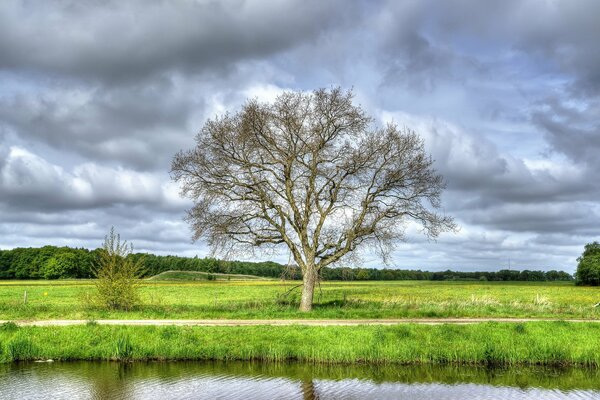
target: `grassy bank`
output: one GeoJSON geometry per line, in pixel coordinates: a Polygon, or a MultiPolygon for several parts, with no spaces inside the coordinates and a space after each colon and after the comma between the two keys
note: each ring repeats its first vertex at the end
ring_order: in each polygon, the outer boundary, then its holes
{"type": "Polygon", "coordinates": [[[142,306],[130,311],[108,311],[94,308],[88,300],[94,289],[92,281],[0,281],[0,320],[69,318],[74,319],[194,319],[211,318],[250,319],[275,318],[364,318],[475,317],[600,318],[600,308],[593,307],[600,299],[599,288],[575,286],[571,283],[493,282],[441,282],[419,281],[358,282],[324,282],[315,295],[315,310],[308,315],[297,312],[298,296],[297,291],[286,297],[285,293],[300,282],[262,281],[210,281],[187,282],[144,281],[141,287],[142,306]],[[27,293],[27,304],[23,304],[25,290],[27,293]]]}
{"type": "Polygon", "coordinates": [[[470,325],[447,325],[427,326],[411,324],[392,326],[326,327],[310,327],[302,326],[280,327],[255,326],[251,327],[156,327],[108,326],[92,324],[66,327],[18,327],[11,323],[0,326],[0,359],[4,362],[41,359],[70,360],[249,360],[275,361],[294,360],[313,363],[387,363],[513,365],[569,365],[600,366],[600,326],[596,324],[574,324],[563,322],[531,322],[522,324],[485,323],[470,325]]]}

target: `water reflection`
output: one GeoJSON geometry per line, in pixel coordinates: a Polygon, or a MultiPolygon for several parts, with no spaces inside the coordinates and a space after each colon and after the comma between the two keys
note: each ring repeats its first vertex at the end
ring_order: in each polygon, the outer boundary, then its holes
{"type": "Polygon", "coordinates": [[[335,366],[296,364],[171,362],[129,363],[91,362],[70,363],[28,363],[0,365],[0,399],[177,399],[362,399],[366,398],[393,399],[585,399],[600,398],[600,371],[591,369],[560,369],[530,368],[492,369],[477,367],[435,366],[335,366]]]}

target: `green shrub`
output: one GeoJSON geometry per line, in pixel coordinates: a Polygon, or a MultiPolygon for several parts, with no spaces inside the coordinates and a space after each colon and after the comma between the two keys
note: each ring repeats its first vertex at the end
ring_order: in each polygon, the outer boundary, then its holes
{"type": "Polygon", "coordinates": [[[110,234],[105,238],[99,259],[98,264],[94,269],[94,274],[97,279],[95,283],[97,291],[97,300],[100,306],[110,309],[114,309],[129,310],[140,302],[137,287],[143,274],[143,258],[134,259],[128,256],[133,253],[133,246],[129,244],[125,241],[121,242],[120,236],[114,232],[114,228],[111,228],[110,234]]]}

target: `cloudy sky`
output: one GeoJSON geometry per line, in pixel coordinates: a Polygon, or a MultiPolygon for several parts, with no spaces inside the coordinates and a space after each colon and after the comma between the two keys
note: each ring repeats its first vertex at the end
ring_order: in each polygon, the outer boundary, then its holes
{"type": "MultiPolygon", "coordinates": [[[[429,269],[492,270],[509,266],[573,271],[584,244],[600,237],[600,4],[597,0],[407,1],[242,1],[29,1],[5,0],[0,3],[0,248],[27,247],[49,244],[96,248],[112,225],[140,251],[168,254],[207,256],[208,250],[203,243],[190,243],[190,230],[182,218],[189,203],[178,196],[178,189],[169,179],[170,160],[178,150],[192,147],[193,138],[206,119],[240,106],[248,97],[269,100],[285,89],[302,90],[336,86],[354,89],[357,101],[382,123],[390,120],[420,132],[449,186],[444,196],[444,210],[455,218],[462,230],[430,243],[413,231],[395,253],[395,266],[429,269]]],[[[364,262],[375,267],[379,261],[367,256],[364,262]]]]}

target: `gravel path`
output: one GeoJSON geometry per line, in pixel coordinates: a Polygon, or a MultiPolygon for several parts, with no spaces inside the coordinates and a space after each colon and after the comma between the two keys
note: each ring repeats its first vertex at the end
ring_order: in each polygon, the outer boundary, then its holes
{"type": "MultiPolygon", "coordinates": [[[[94,320],[95,323],[103,325],[162,326],[172,325],[179,326],[255,326],[259,325],[278,326],[302,325],[309,326],[347,326],[370,325],[393,325],[409,323],[427,325],[450,324],[473,324],[485,322],[494,322],[517,323],[543,321],[561,321],[577,323],[590,322],[599,324],[600,320],[568,319],[511,318],[420,318],[416,319],[290,319],[261,319],[251,320],[229,319],[207,319],[191,320],[167,319],[121,320],[94,320]]],[[[20,326],[58,326],[85,325],[90,320],[22,320],[13,322],[20,326]]],[[[9,322],[0,320],[0,323],[9,322]]]]}

